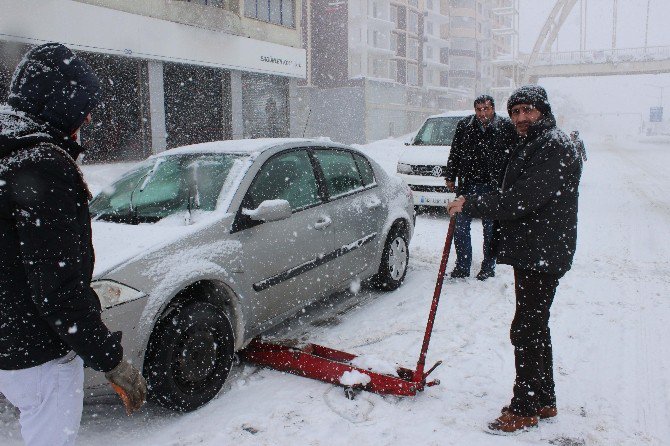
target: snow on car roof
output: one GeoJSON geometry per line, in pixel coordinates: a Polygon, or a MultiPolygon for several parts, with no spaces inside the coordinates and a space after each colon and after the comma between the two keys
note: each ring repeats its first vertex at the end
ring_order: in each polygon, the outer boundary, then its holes
{"type": "Polygon", "coordinates": [[[429,117],[428,119],[432,118],[445,117],[465,117],[474,114],[473,110],[452,110],[454,111],[450,111],[443,113],[430,116],[429,117]]]}
{"type": "Polygon", "coordinates": [[[202,153],[227,153],[256,154],[273,147],[284,144],[290,143],[310,141],[316,141],[311,139],[291,138],[259,138],[257,139],[243,139],[215,141],[178,147],[153,155],[156,157],[171,155],[202,153]]]}

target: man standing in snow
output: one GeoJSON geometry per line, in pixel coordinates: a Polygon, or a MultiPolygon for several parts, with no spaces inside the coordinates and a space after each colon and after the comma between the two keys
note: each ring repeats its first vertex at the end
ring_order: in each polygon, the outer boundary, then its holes
{"type": "Polygon", "coordinates": [[[583,140],[579,136],[579,131],[575,130],[570,133],[570,137],[572,141],[576,148],[577,152],[580,156],[583,161],[586,162],[587,158],[585,147],[583,140]]]}
{"type": "Polygon", "coordinates": [[[146,398],[146,384],[140,373],[123,358],[120,333],[111,333],[102,321],[100,302],[90,286],[94,260],[88,204],[89,192],[75,160],[83,149],[76,141],[76,133],[81,126],[90,120],[90,114],[99,101],[100,83],[91,68],[63,45],[51,43],[36,47],[28,52],[15,71],[10,88],[8,105],[0,107],[0,275],[0,392],[19,409],[22,435],[27,445],[71,445],[75,442],[81,418],[83,399],[83,363],[103,373],[126,400],[128,412],[139,409],[146,398]]]}
{"type": "MultiPolygon", "coordinates": [[[[447,188],[452,191],[456,191],[456,180],[458,180],[458,195],[490,193],[496,189],[514,137],[514,128],[509,120],[496,114],[494,99],[486,94],[475,99],[474,104],[475,114],[464,118],[458,123],[451,147],[445,174],[447,188]]],[[[456,224],[454,236],[457,256],[456,267],[451,273],[451,278],[460,278],[469,277],[472,260],[472,251],[470,230],[472,217],[460,213],[456,217],[456,224]]],[[[495,275],[495,258],[490,249],[493,232],[493,221],[486,219],[482,219],[484,242],[483,246],[484,256],[477,278],[483,281],[495,275]]]]}
{"type": "Polygon", "coordinates": [[[498,262],[514,266],[516,302],[516,310],[510,333],[515,353],[516,378],[511,403],[503,408],[501,416],[488,425],[492,432],[508,433],[538,425],[539,418],[549,418],[557,415],[553,375],[552,346],[549,327],[550,308],[560,279],[571,267],[576,246],[578,189],[582,168],[582,163],[574,145],[566,135],[558,129],[545,90],[536,84],[518,88],[507,101],[508,112],[520,138],[513,150],[505,172],[501,190],[488,194],[473,194],[460,197],[449,206],[450,216],[460,213],[473,217],[496,219],[500,225],[498,262]]]}

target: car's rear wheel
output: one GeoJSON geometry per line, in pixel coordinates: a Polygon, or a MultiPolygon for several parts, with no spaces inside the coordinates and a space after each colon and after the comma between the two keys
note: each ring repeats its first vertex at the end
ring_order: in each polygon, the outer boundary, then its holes
{"type": "Polygon", "coordinates": [[[378,289],[388,291],[395,290],[401,285],[405,278],[407,271],[409,256],[409,250],[406,233],[400,225],[395,225],[387,237],[382,255],[382,259],[378,273],[371,278],[371,284],[378,289]]]}
{"type": "Polygon", "coordinates": [[[192,302],[176,308],[158,324],[153,333],[144,369],[149,389],[150,398],[166,408],[183,412],[195,410],[208,402],[217,395],[226,380],[231,369],[234,355],[234,338],[232,326],[228,317],[213,304],[202,302],[192,302]]]}

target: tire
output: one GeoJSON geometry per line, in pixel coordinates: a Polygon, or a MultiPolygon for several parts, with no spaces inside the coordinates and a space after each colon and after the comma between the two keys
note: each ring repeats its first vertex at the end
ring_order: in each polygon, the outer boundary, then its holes
{"type": "Polygon", "coordinates": [[[156,326],[151,336],[150,348],[144,368],[149,390],[149,397],[162,406],[176,411],[185,412],[194,410],[204,405],[217,395],[227,378],[231,369],[234,355],[234,338],[232,326],[228,317],[214,305],[202,302],[193,302],[177,308],[156,326]]]}
{"type": "Polygon", "coordinates": [[[371,283],[374,288],[386,291],[391,291],[397,289],[404,281],[407,271],[409,256],[409,250],[406,232],[398,225],[394,225],[387,238],[385,244],[382,254],[382,258],[378,272],[371,278],[371,283]]]}

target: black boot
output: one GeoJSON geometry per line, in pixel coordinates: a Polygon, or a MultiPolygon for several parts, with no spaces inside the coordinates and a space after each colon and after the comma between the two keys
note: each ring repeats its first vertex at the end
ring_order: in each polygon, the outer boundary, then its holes
{"type": "Polygon", "coordinates": [[[495,270],[491,269],[486,269],[488,270],[481,269],[483,270],[480,270],[476,277],[477,279],[478,280],[483,281],[487,279],[495,276],[495,270]]]}
{"type": "Polygon", "coordinates": [[[470,272],[456,267],[450,274],[451,279],[452,278],[465,278],[470,276],[470,272]]]}

